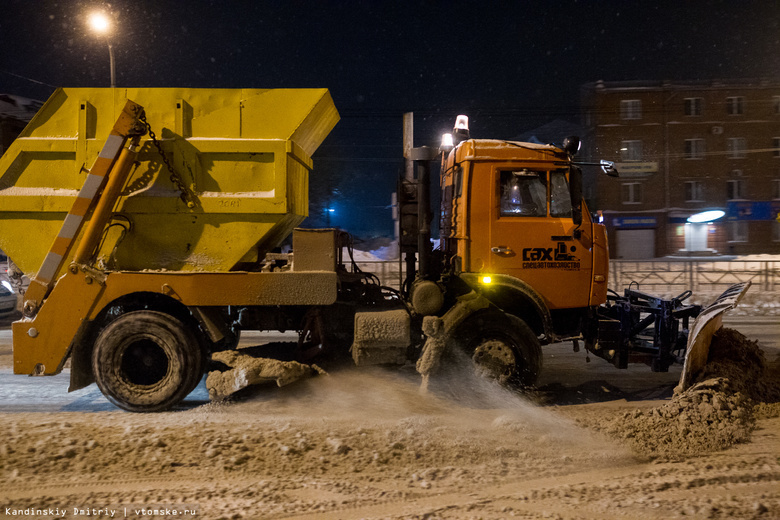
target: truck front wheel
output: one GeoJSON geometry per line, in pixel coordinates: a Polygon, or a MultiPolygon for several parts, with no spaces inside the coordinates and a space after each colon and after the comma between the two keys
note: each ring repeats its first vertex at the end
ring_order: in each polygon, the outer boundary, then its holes
{"type": "Polygon", "coordinates": [[[464,321],[457,329],[452,339],[471,359],[478,375],[495,380],[503,386],[516,389],[533,385],[541,369],[542,357],[540,342],[528,325],[522,320],[515,316],[492,310],[478,313],[464,321]]]}
{"type": "Polygon", "coordinates": [[[92,355],[92,367],[96,382],[102,393],[116,406],[132,412],[153,412],[165,410],[182,401],[197,384],[203,373],[204,357],[199,343],[193,333],[184,323],[170,315],[160,312],[143,310],[125,313],[105,327],[96,340],[92,355]]]}

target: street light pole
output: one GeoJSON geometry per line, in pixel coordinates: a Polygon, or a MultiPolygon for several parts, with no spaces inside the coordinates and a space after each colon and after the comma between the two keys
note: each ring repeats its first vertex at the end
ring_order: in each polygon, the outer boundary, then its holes
{"type": "Polygon", "coordinates": [[[103,13],[95,12],[89,15],[89,24],[92,30],[97,33],[105,36],[109,51],[110,65],[110,83],[112,88],[116,87],[115,76],[115,64],[113,48],[109,36],[111,28],[111,24],[109,18],[103,13]]]}
{"type": "Polygon", "coordinates": [[[110,84],[111,88],[115,88],[116,85],[115,80],[115,63],[114,58],[113,47],[111,43],[107,38],[108,47],[109,51],[110,63],[110,84]]]}

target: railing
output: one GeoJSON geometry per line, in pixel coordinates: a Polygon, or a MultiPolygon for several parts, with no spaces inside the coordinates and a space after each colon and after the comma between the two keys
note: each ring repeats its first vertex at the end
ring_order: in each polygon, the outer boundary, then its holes
{"type": "Polygon", "coordinates": [[[658,293],[691,291],[696,292],[721,292],[734,283],[750,281],[753,285],[752,291],[780,292],[780,261],[749,260],[715,261],[635,261],[613,260],[610,264],[610,274],[609,285],[611,289],[620,292],[632,282],[638,284],[641,290],[658,293]]]}
{"type": "MultiPolygon", "coordinates": [[[[609,288],[620,293],[633,282],[643,291],[660,295],[665,294],[680,293],[686,290],[704,293],[718,293],[735,283],[748,281],[752,282],[752,294],[758,291],[780,293],[780,261],[750,260],[712,261],[708,260],[674,261],[660,260],[644,261],[610,260],[609,288]]],[[[360,261],[356,262],[361,270],[375,274],[383,285],[399,289],[405,275],[405,263],[396,259],[383,261],[360,261]]],[[[6,263],[0,261],[0,279],[7,279],[5,275],[6,263]]]]}
{"type": "MultiPolygon", "coordinates": [[[[687,290],[704,293],[718,293],[735,283],[749,281],[754,285],[750,292],[780,292],[780,261],[751,260],[747,261],[734,260],[728,261],[670,261],[664,260],[642,261],[610,260],[609,288],[620,293],[633,282],[638,285],[640,290],[654,294],[681,293],[687,290]]],[[[405,273],[405,264],[396,259],[387,261],[361,261],[357,263],[361,270],[376,274],[383,285],[398,289],[405,273]]]]}
{"type": "MultiPolygon", "coordinates": [[[[406,273],[405,263],[397,260],[377,261],[357,261],[356,263],[362,271],[375,274],[379,279],[382,285],[396,289],[400,289],[402,283],[406,273]]],[[[349,265],[346,266],[349,270],[349,265]]]]}

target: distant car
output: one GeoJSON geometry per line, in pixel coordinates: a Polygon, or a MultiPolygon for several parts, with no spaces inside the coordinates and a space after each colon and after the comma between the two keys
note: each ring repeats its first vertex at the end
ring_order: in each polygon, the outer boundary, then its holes
{"type": "Polygon", "coordinates": [[[14,312],[16,310],[17,302],[17,295],[12,286],[8,281],[2,280],[4,281],[0,281],[0,317],[14,312]]]}

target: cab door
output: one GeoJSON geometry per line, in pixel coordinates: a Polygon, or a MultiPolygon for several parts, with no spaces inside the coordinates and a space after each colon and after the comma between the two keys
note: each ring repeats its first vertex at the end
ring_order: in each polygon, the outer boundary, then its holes
{"type": "Polygon", "coordinates": [[[579,227],[574,224],[568,181],[568,169],[510,168],[495,168],[491,179],[495,185],[492,217],[489,228],[489,247],[487,272],[509,275],[525,281],[541,294],[551,309],[588,307],[591,285],[592,263],[592,241],[590,221],[587,216],[579,227]]]}

